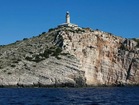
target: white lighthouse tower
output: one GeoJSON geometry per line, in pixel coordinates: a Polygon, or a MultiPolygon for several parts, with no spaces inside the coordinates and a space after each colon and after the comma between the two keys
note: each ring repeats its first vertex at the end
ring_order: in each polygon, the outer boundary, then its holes
{"type": "Polygon", "coordinates": [[[67,10],[66,15],[66,22],[60,25],[57,26],[59,27],[78,27],[78,25],[70,23],[70,14],[67,10]]]}
{"type": "Polygon", "coordinates": [[[70,22],[70,15],[68,11],[66,13],[66,23],[69,24],[70,22]]]}

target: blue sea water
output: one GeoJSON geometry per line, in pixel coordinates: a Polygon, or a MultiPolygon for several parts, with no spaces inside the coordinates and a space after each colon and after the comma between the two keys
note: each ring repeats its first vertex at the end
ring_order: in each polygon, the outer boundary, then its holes
{"type": "Polygon", "coordinates": [[[139,105],[139,87],[96,87],[94,88],[0,88],[0,105],[139,105]]]}

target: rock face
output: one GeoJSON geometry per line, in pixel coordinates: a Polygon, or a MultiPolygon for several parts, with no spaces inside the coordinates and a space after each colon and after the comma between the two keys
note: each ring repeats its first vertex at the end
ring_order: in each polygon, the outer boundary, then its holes
{"type": "Polygon", "coordinates": [[[61,27],[59,27],[52,30],[52,28],[48,33],[44,33],[36,37],[28,39],[24,39],[23,41],[18,41],[12,44],[0,47],[0,85],[3,86],[87,86],[92,86],[107,85],[105,86],[114,85],[139,85],[139,40],[137,39],[131,40],[133,39],[127,39],[112,35],[111,33],[108,33],[97,30],[92,30],[88,28],[61,27]]]}

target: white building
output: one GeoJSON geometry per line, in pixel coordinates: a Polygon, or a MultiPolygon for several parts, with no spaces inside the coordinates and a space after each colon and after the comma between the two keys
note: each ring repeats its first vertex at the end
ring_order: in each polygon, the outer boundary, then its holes
{"type": "Polygon", "coordinates": [[[68,11],[66,13],[66,22],[58,26],[59,27],[63,26],[72,27],[78,27],[78,25],[70,23],[70,15],[68,11]]]}

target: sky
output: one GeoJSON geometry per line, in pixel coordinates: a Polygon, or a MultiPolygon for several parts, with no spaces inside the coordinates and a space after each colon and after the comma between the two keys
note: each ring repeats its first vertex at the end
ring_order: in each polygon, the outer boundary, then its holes
{"type": "Polygon", "coordinates": [[[22,40],[24,38],[30,38],[34,36],[36,36],[42,33],[42,32],[46,32],[51,28],[53,28],[58,27],[56,26],[65,22],[65,17],[66,11],[70,11],[71,23],[72,23],[76,24],[81,27],[89,27],[92,29],[98,29],[107,32],[113,33],[114,35],[121,36],[125,38],[139,38],[139,0],[0,0],[0,45],[4,45],[8,44],[13,43],[18,40],[22,40]]]}

